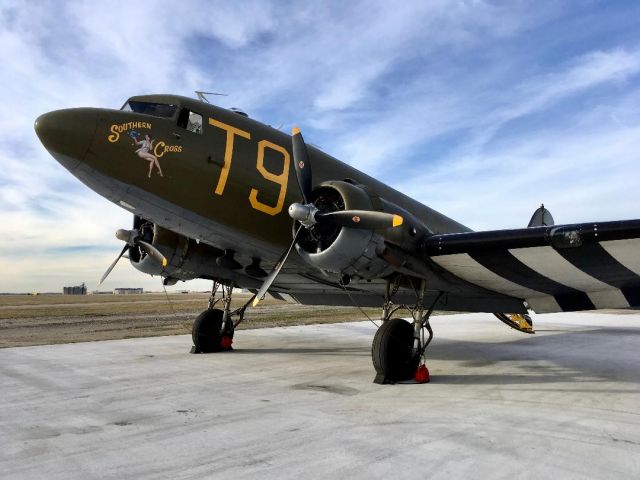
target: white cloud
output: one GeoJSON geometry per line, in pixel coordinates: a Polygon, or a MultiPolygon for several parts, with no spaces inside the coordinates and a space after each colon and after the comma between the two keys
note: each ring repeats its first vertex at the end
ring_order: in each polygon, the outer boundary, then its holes
{"type": "Polygon", "coordinates": [[[524,225],[535,208],[542,202],[551,210],[558,222],[567,223],[640,217],[640,201],[633,195],[635,180],[640,174],[640,115],[634,107],[640,106],[640,89],[618,99],[616,103],[594,109],[587,116],[580,113],[570,119],[561,131],[554,124],[536,131],[523,133],[497,146],[480,149],[476,146],[460,149],[431,168],[426,167],[424,173],[403,183],[403,190],[422,201],[446,212],[475,229],[514,228],[524,225]],[[625,119],[624,126],[612,119],[618,116],[625,119]]]}
{"type": "MultiPolygon", "coordinates": [[[[374,174],[378,169],[395,168],[393,160],[405,158],[425,143],[449,132],[466,131],[458,143],[458,150],[479,149],[494,137],[497,131],[507,123],[548,109],[591,88],[595,88],[607,83],[618,83],[640,73],[640,50],[626,51],[617,49],[612,51],[589,53],[574,60],[568,65],[559,65],[556,71],[524,80],[511,80],[511,85],[503,86],[504,79],[494,77],[494,70],[480,72],[476,81],[469,85],[465,80],[448,83],[436,75],[428,78],[428,90],[420,100],[418,92],[401,96],[401,104],[389,113],[385,112],[374,120],[348,131],[339,137],[340,157],[348,159],[356,166],[374,174]]],[[[424,158],[430,158],[427,150],[424,158]]]]}

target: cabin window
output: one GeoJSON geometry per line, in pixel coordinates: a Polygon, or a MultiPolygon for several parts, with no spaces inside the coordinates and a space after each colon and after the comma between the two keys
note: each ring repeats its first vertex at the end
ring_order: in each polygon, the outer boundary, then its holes
{"type": "Polygon", "coordinates": [[[183,128],[193,133],[202,134],[202,115],[201,115],[186,108],[182,108],[179,115],[178,120],[178,126],[183,128]]]}
{"type": "Polygon", "coordinates": [[[163,118],[172,118],[177,110],[177,105],[137,101],[129,100],[122,108],[123,111],[130,111],[163,118]]]}

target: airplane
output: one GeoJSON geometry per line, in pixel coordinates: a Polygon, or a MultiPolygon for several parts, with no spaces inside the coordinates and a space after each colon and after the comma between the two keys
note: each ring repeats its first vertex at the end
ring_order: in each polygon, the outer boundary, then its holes
{"type": "Polygon", "coordinates": [[[290,135],[254,119],[239,109],[226,109],[203,101],[175,95],[145,95],[130,97],[119,110],[103,108],[70,108],[42,114],[35,122],[35,130],[44,147],[63,166],[94,191],[133,214],[133,229],[120,229],[115,233],[125,246],[102,278],[102,282],[125,252],[134,268],[151,275],[160,275],[165,285],[197,278],[214,281],[208,308],[195,319],[192,331],[193,353],[231,351],[235,329],[244,318],[247,309],[258,304],[266,294],[304,304],[382,307],[381,323],[371,344],[376,383],[394,383],[407,380],[429,381],[424,352],[434,336],[429,320],[434,310],[492,313],[509,326],[525,333],[534,333],[529,311],[543,313],[640,307],[640,219],[557,225],[544,205],[536,210],[527,228],[476,232],[306,143],[298,127],[290,135]],[[234,287],[248,289],[254,296],[240,308],[230,309],[234,287]],[[412,322],[395,315],[400,311],[409,312],[412,322]]]}

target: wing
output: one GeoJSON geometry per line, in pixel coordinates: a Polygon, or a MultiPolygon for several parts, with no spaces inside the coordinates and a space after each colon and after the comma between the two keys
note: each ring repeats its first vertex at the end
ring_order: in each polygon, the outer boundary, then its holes
{"type": "Polygon", "coordinates": [[[536,313],[640,307],[640,219],[609,222],[548,226],[519,229],[435,235],[429,237],[424,246],[424,252],[436,263],[453,274],[469,282],[493,291],[525,300],[536,313]]]}

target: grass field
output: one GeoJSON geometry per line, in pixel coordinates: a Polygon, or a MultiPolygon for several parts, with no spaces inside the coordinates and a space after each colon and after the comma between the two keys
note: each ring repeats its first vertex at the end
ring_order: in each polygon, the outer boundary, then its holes
{"type": "MultiPolygon", "coordinates": [[[[167,335],[190,334],[193,320],[207,305],[209,293],[171,294],[155,294],[123,295],[0,295],[0,347],[22,346],[167,335]]],[[[239,329],[320,323],[334,323],[366,319],[358,308],[350,307],[325,307],[298,305],[267,298],[257,307],[248,309],[245,318],[239,329]]],[[[234,294],[233,308],[239,307],[251,297],[247,294],[234,294]]],[[[380,309],[364,309],[373,320],[379,318],[380,309]]]]}

